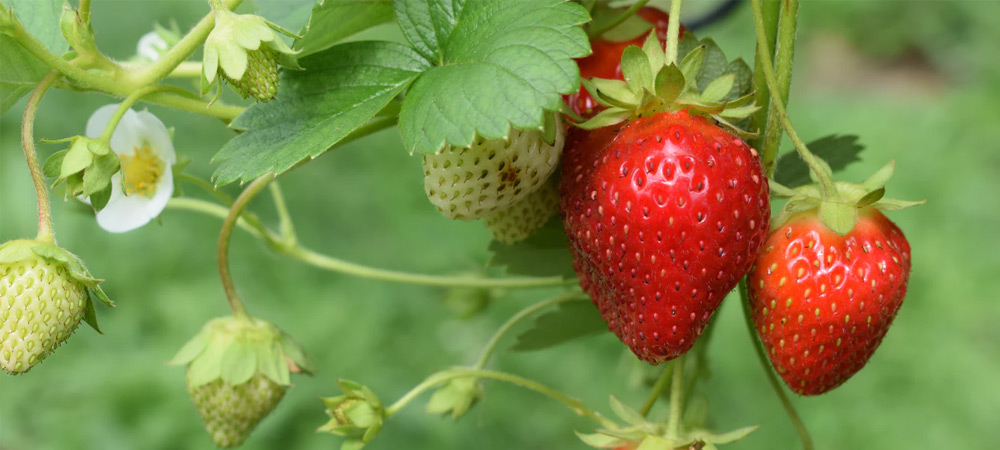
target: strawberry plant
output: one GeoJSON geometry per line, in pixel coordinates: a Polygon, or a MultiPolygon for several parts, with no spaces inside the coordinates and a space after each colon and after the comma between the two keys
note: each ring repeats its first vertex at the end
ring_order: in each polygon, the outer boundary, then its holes
{"type": "MultiPolygon", "coordinates": [[[[920,203],[885,198],[892,162],[861,183],[838,181],[833,174],[858,158],[857,137],[835,133],[807,144],[798,136],[787,111],[799,2],[752,2],[756,48],[754,67],[682,26],[682,0],[671,1],[669,14],[639,1],[624,5],[601,0],[491,0],[299,1],[309,16],[285,28],[230,0],[208,0],[201,20],[187,31],[161,27],[142,38],[133,61],[110,59],[96,44],[90,0],[72,6],[59,0],[0,0],[0,41],[4,45],[0,108],[7,111],[26,95],[20,140],[37,197],[38,235],[0,245],[0,368],[18,375],[43,362],[59,365],[57,349],[84,320],[97,329],[96,317],[113,304],[79,258],[56,244],[49,191],[93,211],[100,227],[112,233],[128,232],[154,220],[169,205],[222,218],[215,254],[220,283],[232,316],[187,318],[204,326],[188,343],[176,342],[176,391],[187,391],[198,413],[214,445],[233,448],[252,438],[300,377],[320,373],[326,385],[312,413],[316,426],[332,444],[351,450],[378,443],[378,434],[395,426],[393,417],[427,392],[426,412],[460,419],[486,398],[492,381],[510,383],[566,405],[570,412],[592,422],[587,429],[565,430],[566,438],[607,449],[712,449],[760,432],[751,416],[736,430],[718,431],[698,385],[710,370],[708,355],[715,313],[726,298],[743,304],[750,338],[776,395],[781,399],[805,449],[814,445],[778,378],[800,395],[821,395],[850,380],[874,355],[905,299],[913,255],[903,232],[883,214],[920,203]],[[244,230],[278,256],[340,275],[445,289],[448,304],[463,315],[487,314],[513,290],[547,290],[553,294],[515,313],[488,339],[474,363],[441,369],[398,397],[312,361],[293,335],[250,313],[230,272],[230,248],[235,230],[244,230]],[[343,145],[393,127],[423,180],[424,207],[492,234],[490,266],[455,275],[414,273],[370,267],[317,252],[300,242],[278,179],[343,145]],[[529,322],[510,349],[521,352],[554,347],[583,336],[612,333],[629,350],[628,359],[652,373],[645,403],[634,406],[611,396],[607,412],[526,375],[497,370],[490,364],[512,330],[529,322]],[[67,138],[44,142],[66,145],[41,163],[36,153],[35,118],[50,89],[107,94],[119,100],[94,111],[84,131],[65,129],[67,138]],[[204,127],[229,128],[232,137],[211,157],[215,172],[209,180],[184,171],[191,158],[173,144],[174,131],[150,112],[132,110],[140,102],[205,116],[204,127]],[[272,228],[250,206],[267,189],[272,197],[279,224],[272,228]],[[384,23],[394,23],[400,34],[396,40],[353,39],[384,23]],[[793,143],[796,152],[777,157],[783,135],[793,143]],[[184,185],[204,189],[212,201],[184,193],[184,185]],[[664,396],[670,398],[663,411],[652,411],[664,396]],[[225,192],[237,183],[241,192],[234,199],[225,192]]],[[[354,187],[333,178],[305,196],[354,187]]],[[[378,197],[359,188],[356,198],[377,203],[378,197]]],[[[364,214],[345,204],[340,215],[364,214]]],[[[363,176],[378,178],[377,166],[363,176]]]]}

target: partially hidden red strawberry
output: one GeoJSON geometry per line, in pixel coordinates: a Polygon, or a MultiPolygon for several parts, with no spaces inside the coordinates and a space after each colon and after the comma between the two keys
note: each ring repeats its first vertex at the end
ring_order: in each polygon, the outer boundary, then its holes
{"type": "MultiPolygon", "coordinates": [[[[623,79],[621,67],[621,59],[624,49],[631,45],[641,46],[651,32],[655,31],[659,41],[665,42],[669,18],[669,14],[652,7],[643,7],[636,14],[644,20],[653,25],[653,29],[648,32],[634,38],[622,41],[614,41],[602,39],[596,39],[591,42],[592,54],[586,57],[576,60],[580,71],[581,78],[588,79],[595,77],[609,79],[623,79]]],[[[605,108],[597,103],[589,92],[581,86],[580,90],[576,93],[565,95],[564,99],[575,113],[583,117],[590,117],[605,108]]],[[[679,34],[683,35],[685,29],[681,25],[679,34]]]]}
{"type": "Polygon", "coordinates": [[[581,285],[593,299],[610,329],[640,358],[654,364],[674,358],[689,350],[721,302],[750,267],[767,234],[770,211],[767,185],[756,150],[705,118],[683,111],[665,112],[590,131],[572,130],[564,154],[560,193],[560,208],[581,285]]]}
{"type": "Polygon", "coordinates": [[[750,303],[755,326],[775,369],[793,391],[803,395],[819,395],[839,386],[864,366],[882,340],[902,303],[906,290],[911,264],[910,245],[899,228],[876,209],[866,208],[859,211],[857,223],[849,233],[841,235],[824,226],[815,209],[796,213],[771,233],[749,276],[750,303]]]}

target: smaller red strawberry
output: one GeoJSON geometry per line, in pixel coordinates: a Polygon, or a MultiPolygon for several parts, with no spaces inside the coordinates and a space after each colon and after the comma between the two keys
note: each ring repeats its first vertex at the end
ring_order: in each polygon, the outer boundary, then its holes
{"type": "Polygon", "coordinates": [[[836,182],[834,192],[823,194],[817,186],[800,187],[794,191],[771,182],[776,194],[792,197],[767,240],[748,277],[749,298],[754,324],[774,368],[792,390],[802,395],[819,395],[839,386],[865,365],[886,334],[904,298],[911,266],[910,246],[900,229],[877,209],[899,209],[913,203],[881,198],[884,183],[891,173],[891,164],[860,186],[836,182]],[[839,199],[832,201],[822,199],[831,195],[839,199]]]}

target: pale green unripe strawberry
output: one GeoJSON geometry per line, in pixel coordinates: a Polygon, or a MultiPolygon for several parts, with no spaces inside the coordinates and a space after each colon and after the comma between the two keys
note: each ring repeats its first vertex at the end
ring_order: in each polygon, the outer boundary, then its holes
{"type": "Polygon", "coordinates": [[[525,239],[542,226],[558,211],[558,195],[556,187],[551,183],[545,183],[540,188],[523,199],[504,209],[499,210],[484,219],[485,225],[491,232],[495,240],[507,244],[514,243],[525,239]]]}
{"type": "Polygon", "coordinates": [[[188,391],[204,421],[206,428],[215,444],[222,449],[239,446],[262,419],[268,415],[279,403],[288,388],[275,382],[260,373],[245,383],[235,386],[220,379],[195,387],[188,380],[188,391]]]}
{"type": "Polygon", "coordinates": [[[15,240],[0,245],[0,367],[13,374],[24,373],[44,359],[71,336],[82,320],[86,319],[96,329],[92,298],[111,303],[97,285],[99,281],[89,276],[79,259],[53,244],[30,240],[15,240]]]}
{"type": "Polygon", "coordinates": [[[423,162],[425,191],[430,201],[442,214],[451,219],[472,220],[489,216],[516,203],[540,188],[554,171],[559,161],[564,142],[564,135],[561,125],[557,124],[552,127],[556,135],[548,142],[541,131],[512,129],[507,139],[479,139],[469,147],[448,147],[437,154],[424,156],[423,162]]]}
{"type": "Polygon", "coordinates": [[[277,53],[268,47],[262,46],[257,50],[247,51],[248,66],[241,79],[235,80],[226,75],[226,79],[243,98],[252,97],[259,101],[269,101],[276,95],[279,81],[278,74],[278,62],[277,53]]]}
{"type": "Polygon", "coordinates": [[[204,421],[207,430],[217,446],[225,448],[238,446],[246,439],[259,422],[276,407],[290,384],[290,371],[312,373],[311,363],[296,342],[269,322],[249,317],[226,317],[209,321],[197,335],[185,344],[170,363],[176,365],[187,365],[187,389],[204,421]]]}

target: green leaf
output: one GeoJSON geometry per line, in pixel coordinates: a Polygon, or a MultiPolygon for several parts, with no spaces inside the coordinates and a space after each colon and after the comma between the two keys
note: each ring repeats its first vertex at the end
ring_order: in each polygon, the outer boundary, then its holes
{"type": "MultiPolygon", "coordinates": [[[[843,169],[849,164],[860,160],[859,155],[864,148],[858,141],[858,136],[852,135],[838,135],[834,134],[815,140],[806,146],[818,157],[826,161],[832,170],[839,171],[843,169]]],[[[778,160],[775,173],[775,180],[784,185],[793,188],[809,183],[809,170],[807,166],[795,152],[790,152],[781,156],[778,160]]]]}
{"type": "Polygon", "coordinates": [[[215,173],[216,183],[223,184],[238,180],[249,181],[268,172],[281,173],[303,160],[317,157],[339,143],[379,112],[427,67],[427,63],[409,48],[398,43],[367,41],[342,44],[300,60],[304,71],[284,71],[276,101],[255,104],[233,121],[232,128],[248,130],[227,142],[213,159],[222,163],[215,173]]]}
{"type": "MultiPolygon", "coordinates": [[[[60,26],[60,20],[63,10],[64,0],[7,0],[6,4],[11,7],[21,23],[28,32],[42,42],[48,50],[57,55],[61,55],[67,51],[68,45],[63,36],[60,26]]],[[[3,52],[6,52],[6,45],[3,52]]]]}
{"type": "Polygon", "coordinates": [[[6,35],[0,35],[0,81],[0,114],[8,110],[22,97],[30,92],[33,88],[50,70],[46,65],[32,55],[12,38],[6,35]]]}
{"type": "Polygon", "coordinates": [[[321,0],[313,9],[307,25],[303,30],[303,37],[295,43],[294,48],[301,51],[300,57],[324,50],[344,39],[371,27],[391,21],[394,17],[391,0],[321,0]]]}
{"type": "Polygon", "coordinates": [[[508,274],[513,275],[536,276],[540,277],[559,276],[566,278],[577,277],[572,265],[568,241],[563,228],[561,220],[553,219],[524,240],[513,244],[505,244],[495,241],[490,244],[489,251],[493,253],[488,265],[493,266],[505,266],[508,274]]]}
{"type": "Polygon", "coordinates": [[[558,308],[538,317],[531,328],[518,336],[517,341],[511,350],[516,351],[528,351],[544,349],[592,334],[607,332],[608,327],[601,317],[596,307],[590,301],[573,301],[560,304],[558,308]]]}
{"type": "Polygon", "coordinates": [[[495,140],[506,137],[512,125],[521,129],[541,129],[545,120],[545,111],[558,111],[562,104],[561,95],[579,90],[578,69],[574,60],[589,53],[588,37],[579,26],[588,20],[588,13],[581,5],[563,0],[469,0],[462,2],[447,0],[396,0],[394,4],[398,20],[404,34],[418,52],[437,65],[419,77],[408,91],[400,113],[399,126],[405,148],[410,152],[435,153],[448,145],[468,147],[477,136],[495,140]]]}
{"type": "Polygon", "coordinates": [[[257,5],[256,13],[271,22],[287,30],[304,30],[307,22],[310,20],[310,14],[314,12],[317,0],[253,0],[253,3],[257,5]]]}

